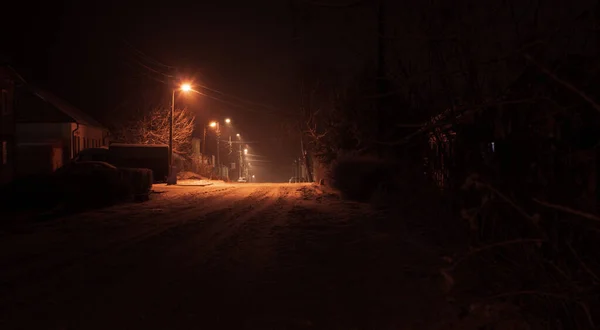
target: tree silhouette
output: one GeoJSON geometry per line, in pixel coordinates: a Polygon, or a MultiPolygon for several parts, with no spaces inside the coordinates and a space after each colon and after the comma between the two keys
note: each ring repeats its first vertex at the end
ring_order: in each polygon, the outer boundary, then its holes
{"type": "MultiPolygon", "coordinates": [[[[170,109],[163,107],[155,107],[147,114],[129,121],[125,122],[112,132],[116,140],[126,143],[145,144],[169,144],[170,109]]],[[[187,155],[191,153],[191,145],[192,135],[195,124],[195,118],[186,108],[174,110],[173,145],[174,154],[187,155]]]]}

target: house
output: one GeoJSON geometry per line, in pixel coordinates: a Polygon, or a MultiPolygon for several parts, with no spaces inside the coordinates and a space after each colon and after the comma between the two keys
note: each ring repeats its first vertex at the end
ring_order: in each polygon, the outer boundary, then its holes
{"type": "Polygon", "coordinates": [[[15,168],[15,161],[14,157],[16,140],[15,136],[16,132],[15,117],[13,106],[13,99],[15,84],[13,77],[14,75],[11,68],[5,65],[0,65],[0,153],[0,185],[8,183],[14,178],[15,168]]]}
{"type": "Polygon", "coordinates": [[[79,151],[87,148],[108,146],[109,131],[90,116],[49,92],[29,84],[18,75],[14,75],[15,81],[13,104],[15,111],[15,130],[16,144],[15,153],[16,157],[15,176],[23,176],[50,173],[76,156],[79,151]]]}

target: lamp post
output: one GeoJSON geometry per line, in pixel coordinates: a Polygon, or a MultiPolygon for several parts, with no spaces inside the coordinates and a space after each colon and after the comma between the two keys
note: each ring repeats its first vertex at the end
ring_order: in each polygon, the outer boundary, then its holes
{"type": "MultiPolygon", "coordinates": [[[[168,160],[169,164],[168,177],[167,184],[172,185],[177,183],[177,179],[175,174],[173,171],[173,144],[174,122],[175,98],[176,88],[172,88],[172,99],[170,115],[169,122],[169,158],[168,160]]],[[[189,84],[182,84],[179,88],[181,91],[186,92],[192,90],[191,85],[189,84]]]]}
{"type": "Polygon", "coordinates": [[[238,139],[239,147],[239,154],[238,173],[238,178],[239,180],[242,176],[242,147],[241,140],[241,136],[238,132],[236,135],[238,139]]]}
{"type": "MultiPolygon", "coordinates": [[[[244,165],[245,173],[244,173],[246,178],[247,178],[248,182],[249,181],[248,172],[248,168],[249,164],[246,160],[246,163],[244,165]]],[[[248,154],[248,150],[246,147],[243,151],[245,156],[246,155],[248,154]]]]}

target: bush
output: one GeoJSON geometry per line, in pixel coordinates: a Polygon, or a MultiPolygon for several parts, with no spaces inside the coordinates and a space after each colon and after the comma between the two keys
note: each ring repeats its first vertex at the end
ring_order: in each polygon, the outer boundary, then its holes
{"type": "Polygon", "coordinates": [[[121,174],[124,186],[125,194],[128,196],[133,197],[134,200],[141,201],[147,200],[151,191],[153,182],[153,174],[152,170],[148,169],[140,168],[119,168],[119,171],[121,174]]]}
{"type": "Polygon", "coordinates": [[[341,156],[332,163],[329,173],[329,180],[332,187],[340,191],[343,197],[351,200],[362,201],[368,201],[381,186],[386,185],[393,179],[393,166],[380,159],[368,156],[341,156]]]}
{"type": "Polygon", "coordinates": [[[331,164],[325,181],[340,192],[343,198],[359,201],[386,202],[392,199],[402,197],[404,198],[414,196],[417,192],[428,191],[432,188],[427,179],[410,160],[401,162],[392,159],[386,160],[371,156],[354,155],[353,154],[340,156],[331,164]]]}
{"type": "Polygon", "coordinates": [[[86,171],[70,173],[69,174],[57,176],[59,191],[61,198],[68,209],[81,209],[109,205],[122,200],[124,196],[123,185],[120,173],[115,170],[100,170],[98,171],[86,171]]]}

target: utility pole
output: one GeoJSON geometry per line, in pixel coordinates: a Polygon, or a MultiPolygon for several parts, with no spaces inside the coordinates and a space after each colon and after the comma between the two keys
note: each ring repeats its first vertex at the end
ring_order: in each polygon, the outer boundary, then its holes
{"type": "Polygon", "coordinates": [[[238,179],[242,177],[242,167],[243,159],[241,138],[240,137],[239,146],[239,158],[238,175],[238,179]]]}
{"type": "Polygon", "coordinates": [[[203,157],[204,156],[206,155],[206,139],[207,129],[205,125],[203,132],[202,150],[203,157]]]}
{"type": "Polygon", "coordinates": [[[216,131],[217,137],[217,162],[219,179],[221,179],[222,173],[221,169],[220,156],[220,135],[221,137],[220,126],[218,122],[217,123],[216,131]]]}
{"type": "Polygon", "coordinates": [[[176,178],[175,173],[173,173],[173,141],[174,119],[175,97],[175,88],[172,88],[172,100],[170,113],[169,124],[169,157],[168,161],[169,163],[168,178],[167,183],[171,185],[172,184],[176,184],[177,179],[176,178]]]}

